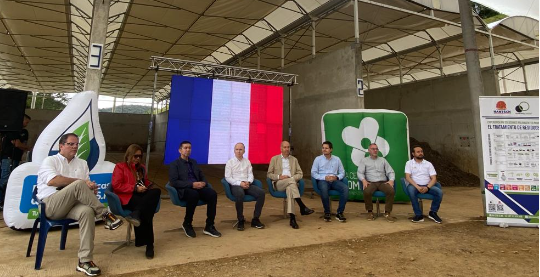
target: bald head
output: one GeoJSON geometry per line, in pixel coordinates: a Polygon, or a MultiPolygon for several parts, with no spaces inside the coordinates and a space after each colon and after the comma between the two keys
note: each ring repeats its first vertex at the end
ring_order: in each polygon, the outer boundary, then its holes
{"type": "Polygon", "coordinates": [[[244,144],[239,142],[240,143],[235,144],[234,150],[235,156],[237,159],[241,160],[243,157],[244,152],[245,154],[245,148],[244,144]]]}
{"type": "Polygon", "coordinates": [[[290,143],[287,141],[283,141],[281,144],[281,153],[284,157],[288,157],[290,154],[290,143]]]}

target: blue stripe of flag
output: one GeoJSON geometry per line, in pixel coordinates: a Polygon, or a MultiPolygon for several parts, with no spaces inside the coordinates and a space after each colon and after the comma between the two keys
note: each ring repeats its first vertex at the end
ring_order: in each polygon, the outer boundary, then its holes
{"type": "Polygon", "coordinates": [[[192,152],[191,157],[199,163],[204,164],[208,163],[208,150],[210,130],[212,97],[212,80],[208,79],[179,76],[173,76],[171,83],[171,94],[168,125],[167,130],[165,164],[168,164],[179,157],[177,149],[181,141],[187,140],[192,143],[192,152]]]}

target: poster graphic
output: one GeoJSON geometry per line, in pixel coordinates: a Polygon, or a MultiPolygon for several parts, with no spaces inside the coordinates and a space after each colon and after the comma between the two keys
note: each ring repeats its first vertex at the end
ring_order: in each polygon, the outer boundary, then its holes
{"type": "Polygon", "coordinates": [[[480,97],[480,108],[484,170],[487,224],[492,225],[508,224],[508,226],[529,226],[534,227],[538,226],[539,196],[538,188],[539,182],[539,130],[538,97],[480,97]]]}

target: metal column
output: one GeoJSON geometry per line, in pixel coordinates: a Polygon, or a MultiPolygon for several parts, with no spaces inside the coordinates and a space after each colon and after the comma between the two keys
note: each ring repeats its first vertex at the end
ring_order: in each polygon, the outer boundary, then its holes
{"type": "Polygon", "coordinates": [[[316,52],[316,38],[315,21],[313,21],[311,22],[312,34],[312,58],[315,58],[316,52]]]}
{"type": "Polygon", "coordinates": [[[484,89],[480,65],[479,60],[479,56],[476,42],[475,31],[472,14],[472,9],[470,0],[459,0],[459,6],[461,21],[461,25],[463,37],[465,52],[470,98],[474,128],[474,132],[478,165],[480,183],[480,187],[483,197],[483,209],[485,214],[484,174],[482,144],[480,120],[479,101],[479,97],[484,95],[484,89]]]}
{"type": "Polygon", "coordinates": [[[257,69],[260,70],[261,62],[261,57],[260,48],[257,48],[257,69]]]}
{"type": "MultiPolygon", "coordinates": [[[[92,48],[92,43],[95,43],[103,45],[102,51],[104,51],[105,46],[107,29],[109,16],[110,4],[110,0],[93,0],[93,11],[92,18],[90,39],[89,46],[89,53],[92,48]]],[[[87,67],[86,72],[84,88],[85,92],[89,90],[94,91],[99,94],[99,90],[101,83],[102,72],[101,65],[99,69],[93,69],[87,67]]],[[[102,52],[100,63],[103,64],[103,59],[104,55],[102,52]]]]}
{"type": "Polygon", "coordinates": [[[156,68],[154,76],[154,81],[152,99],[151,109],[149,126],[148,133],[147,147],[146,160],[146,164],[145,162],[146,168],[146,172],[148,172],[149,168],[150,153],[152,140],[153,130],[153,124],[155,119],[154,110],[154,106],[156,90],[158,73],[159,68],[156,68]]]}
{"type": "Polygon", "coordinates": [[[285,62],[285,40],[283,36],[281,39],[281,70],[285,69],[284,68],[285,62]]]}
{"type": "Polygon", "coordinates": [[[37,92],[32,92],[31,108],[31,109],[35,109],[35,106],[37,98],[37,92]]]}

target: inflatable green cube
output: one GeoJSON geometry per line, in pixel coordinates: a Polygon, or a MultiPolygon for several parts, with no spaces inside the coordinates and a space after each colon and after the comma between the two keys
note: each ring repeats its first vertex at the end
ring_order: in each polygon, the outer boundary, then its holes
{"type": "Polygon", "coordinates": [[[358,179],[357,174],[358,163],[361,158],[369,155],[367,151],[368,147],[371,143],[376,143],[379,149],[379,155],[385,158],[390,164],[395,172],[395,182],[396,190],[395,201],[409,201],[402,188],[400,180],[404,175],[404,171],[405,165],[409,158],[408,120],[405,114],[401,112],[389,110],[351,109],[337,110],[328,112],[323,115],[321,124],[323,141],[327,140],[333,143],[333,154],[339,157],[343,163],[348,181],[349,190],[349,200],[363,200],[363,194],[360,189],[361,183],[358,179]]]}

